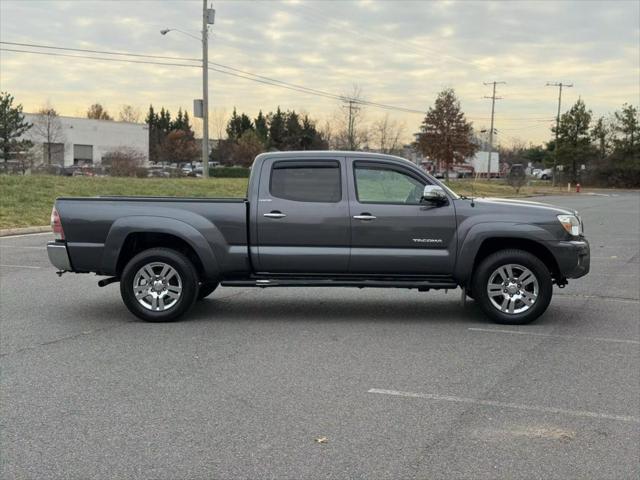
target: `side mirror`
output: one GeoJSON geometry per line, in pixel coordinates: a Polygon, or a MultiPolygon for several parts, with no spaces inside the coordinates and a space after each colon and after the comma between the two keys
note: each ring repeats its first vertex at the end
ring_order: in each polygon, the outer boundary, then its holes
{"type": "Polygon", "coordinates": [[[429,203],[437,205],[441,205],[446,204],[448,200],[446,195],[444,191],[440,186],[434,185],[425,185],[421,201],[423,203],[429,203]]]}

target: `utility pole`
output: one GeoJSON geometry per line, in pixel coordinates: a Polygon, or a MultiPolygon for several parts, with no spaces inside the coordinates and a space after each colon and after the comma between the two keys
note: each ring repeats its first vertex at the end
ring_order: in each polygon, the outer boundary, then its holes
{"type": "Polygon", "coordinates": [[[545,86],[550,86],[559,87],[558,106],[556,120],[555,136],[554,157],[554,162],[552,174],[552,186],[556,187],[557,179],[558,150],[558,143],[559,125],[561,106],[562,91],[563,87],[571,88],[574,84],[564,84],[561,82],[547,82],[545,86]]]}
{"type": "Polygon", "coordinates": [[[355,113],[360,107],[355,106],[358,102],[354,98],[350,98],[346,101],[348,104],[348,120],[347,131],[349,147],[349,150],[355,150],[355,113]]]}
{"type": "Polygon", "coordinates": [[[492,82],[483,82],[484,85],[493,85],[493,92],[491,97],[483,97],[492,99],[491,118],[491,122],[489,134],[489,151],[488,155],[487,176],[488,181],[491,177],[491,164],[493,145],[494,123],[495,101],[496,100],[502,99],[502,97],[496,97],[496,84],[506,84],[506,82],[500,81],[501,82],[494,81],[492,82]]]}
{"type": "Polygon", "coordinates": [[[212,8],[212,12],[211,16],[207,6],[207,0],[203,0],[202,45],[203,90],[203,127],[202,154],[203,176],[205,179],[209,177],[209,146],[208,117],[208,25],[213,23],[215,12],[212,8]]]}

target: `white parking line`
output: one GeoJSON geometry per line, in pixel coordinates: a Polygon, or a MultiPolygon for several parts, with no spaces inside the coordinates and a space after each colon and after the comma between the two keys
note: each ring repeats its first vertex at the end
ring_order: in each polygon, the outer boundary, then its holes
{"type": "Polygon", "coordinates": [[[640,345],[640,341],[625,339],[621,339],[602,337],[594,337],[580,336],[556,334],[550,334],[512,330],[494,329],[474,328],[468,328],[468,330],[478,332],[496,333],[503,334],[524,335],[544,337],[558,338],[593,341],[598,341],[614,343],[623,343],[627,344],[640,345]]]}
{"type": "Polygon", "coordinates": [[[35,269],[40,269],[43,267],[35,266],[16,265],[0,264],[0,267],[18,268],[35,269]]]}
{"type": "Polygon", "coordinates": [[[544,413],[561,414],[570,416],[612,420],[636,423],[640,423],[640,417],[593,412],[578,410],[572,410],[550,407],[519,404],[513,403],[462,397],[400,391],[372,388],[367,393],[372,393],[413,398],[418,398],[437,401],[444,401],[458,403],[474,404],[499,408],[505,408],[544,413]]]}
{"type": "Polygon", "coordinates": [[[557,297],[570,298],[578,298],[595,299],[605,301],[609,301],[627,303],[640,303],[640,300],[631,298],[615,297],[610,297],[597,295],[581,294],[568,294],[556,293],[553,295],[557,297]]]}
{"type": "Polygon", "coordinates": [[[45,232],[40,232],[23,234],[7,235],[0,237],[0,238],[4,239],[8,239],[15,238],[31,236],[44,235],[52,235],[52,231],[47,231],[45,232]]]}

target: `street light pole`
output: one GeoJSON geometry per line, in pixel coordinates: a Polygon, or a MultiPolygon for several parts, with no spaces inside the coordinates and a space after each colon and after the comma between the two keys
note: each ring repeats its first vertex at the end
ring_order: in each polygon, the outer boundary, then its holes
{"type": "Polygon", "coordinates": [[[203,16],[202,39],[202,57],[203,79],[203,128],[202,151],[203,178],[209,178],[209,147],[208,118],[208,30],[209,18],[207,7],[207,0],[203,0],[203,16]]]}

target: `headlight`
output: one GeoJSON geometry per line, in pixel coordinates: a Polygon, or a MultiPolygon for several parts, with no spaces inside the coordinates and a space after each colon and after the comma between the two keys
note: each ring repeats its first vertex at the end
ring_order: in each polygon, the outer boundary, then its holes
{"type": "Polygon", "coordinates": [[[577,216],[573,215],[558,215],[557,217],[559,221],[564,228],[570,235],[575,236],[579,236],[582,234],[581,221],[577,216]]]}

